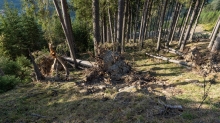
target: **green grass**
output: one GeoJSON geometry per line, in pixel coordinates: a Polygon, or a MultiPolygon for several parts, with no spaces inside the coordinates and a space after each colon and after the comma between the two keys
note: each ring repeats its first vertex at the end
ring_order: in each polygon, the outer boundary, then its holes
{"type": "Polygon", "coordinates": [[[217,81],[213,84],[212,84],[207,97],[199,111],[198,108],[203,98],[204,88],[202,87],[204,78],[195,72],[178,65],[150,58],[145,56],[144,53],[149,51],[147,49],[143,52],[133,52],[127,51],[132,55],[124,54],[128,60],[128,61],[133,63],[132,66],[136,71],[151,71],[152,75],[156,76],[158,82],[148,82],[148,92],[139,91],[132,93],[127,93],[119,100],[114,100],[114,98],[118,92],[116,88],[108,88],[104,91],[91,94],[86,94],[80,93],[81,87],[76,86],[76,82],[82,81],[84,74],[82,71],[74,71],[70,74],[73,76],[73,81],[69,82],[35,82],[18,86],[14,89],[5,93],[0,94],[0,122],[36,122],[40,123],[53,122],[83,122],[116,123],[127,122],[125,123],[143,122],[162,123],[160,122],[169,123],[179,123],[204,122],[208,123],[220,120],[220,108],[219,104],[220,94],[220,74],[212,74],[205,78],[207,83],[213,78],[217,81]],[[183,106],[183,111],[173,116],[156,116],[163,106],[159,103],[157,97],[159,96],[166,96],[167,104],[183,106]],[[198,83],[191,83],[186,81],[186,79],[200,80],[198,83]],[[103,96],[108,98],[107,100],[103,100],[103,96]]]}

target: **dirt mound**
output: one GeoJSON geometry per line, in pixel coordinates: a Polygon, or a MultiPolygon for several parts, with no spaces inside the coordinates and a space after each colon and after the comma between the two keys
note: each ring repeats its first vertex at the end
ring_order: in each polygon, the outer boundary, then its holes
{"type": "Polygon", "coordinates": [[[109,50],[105,50],[97,59],[98,67],[94,68],[90,68],[85,71],[85,79],[86,83],[91,84],[91,83],[104,82],[109,84],[113,84],[126,83],[135,85],[135,83],[139,83],[139,85],[144,85],[144,83],[155,80],[155,78],[151,77],[149,73],[150,72],[139,72],[139,73],[134,71],[129,64],[125,62],[123,56],[122,56],[116,52],[113,52],[109,50]]]}

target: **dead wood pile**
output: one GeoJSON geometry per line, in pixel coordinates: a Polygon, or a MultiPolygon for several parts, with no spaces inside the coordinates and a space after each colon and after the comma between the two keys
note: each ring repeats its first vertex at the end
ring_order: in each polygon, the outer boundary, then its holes
{"type": "Polygon", "coordinates": [[[86,68],[85,75],[85,79],[86,83],[91,83],[104,82],[109,84],[128,83],[133,84],[137,83],[141,83],[143,84],[146,82],[152,81],[156,79],[152,77],[151,78],[149,72],[141,74],[138,73],[133,70],[132,69],[130,65],[126,62],[124,60],[123,56],[117,53],[118,52],[113,52],[109,50],[107,50],[103,52],[102,53],[97,59],[97,66],[99,67],[95,67],[87,69],[86,68]]]}
{"type": "Polygon", "coordinates": [[[197,70],[198,70],[204,74],[204,73],[208,74],[206,73],[216,72],[220,72],[220,53],[212,53],[208,50],[205,50],[198,47],[192,47],[186,54],[184,57],[187,62],[192,62],[197,70]]]}

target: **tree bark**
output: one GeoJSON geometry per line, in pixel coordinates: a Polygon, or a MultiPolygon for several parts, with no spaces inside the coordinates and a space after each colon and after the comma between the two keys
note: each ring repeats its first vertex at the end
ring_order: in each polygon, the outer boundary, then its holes
{"type": "Polygon", "coordinates": [[[163,28],[164,18],[166,10],[167,2],[169,0],[165,0],[163,8],[163,13],[162,11],[159,25],[159,34],[157,44],[156,50],[159,51],[160,50],[161,42],[162,30],[163,28]]]}
{"type": "Polygon", "coordinates": [[[93,16],[93,36],[94,46],[95,56],[97,57],[99,53],[99,49],[100,37],[100,33],[99,18],[99,0],[92,0],[92,4],[93,16]]]}
{"type": "Polygon", "coordinates": [[[118,42],[117,46],[118,44],[117,48],[117,52],[121,53],[121,52],[122,46],[121,48],[122,40],[122,31],[123,23],[124,13],[123,15],[124,9],[124,5],[125,1],[123,0],[118,0],[118,15],[117,30],[117,44],[118,42]]]}
{"type": "Polygon", "coordinates": [[[180,51],[183,51],[185,47],[189,34],[192,28],[192,24],[193,24],[197,9],[198,9],[199,4],[199,0],[197,0],[196,3],[195,7],[191,16],[190,22],[186,32],[185,35],[184,39],[181,44],[180,51]]]}

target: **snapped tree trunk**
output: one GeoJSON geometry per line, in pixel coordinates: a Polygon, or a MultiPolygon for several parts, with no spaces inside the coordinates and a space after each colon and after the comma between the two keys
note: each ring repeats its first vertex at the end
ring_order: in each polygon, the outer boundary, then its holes
{"type": "Polygon", "coordinates": [[[45,79],[45,78],[40,71],[40,70],[36,63],[35,64],[35,60],[33,56],[30,51],[29,49],[29,55],[31,59],[31,61],[34,67],[35,75],[37,81],[40,81],[45,79]]]}
{"type": "Polygon", "coordinates": [[[159,51],[160,50],[161,42],[162,32],[164,20],[164,18],[166,10],[167,2],[169,0],[165,0],[163,7],[163,12],[161,12],[161,14],[159,26],[159,34],[157,44],[156,50],[159,51]]]}
{"type": "Polygon", "coordinates": [[[117,44],[118,42],[117,46],[118,44],[117,48],[117,52],[121,53],[121,48],[122,50],[121,46],[122,42],[122,34],[123,20],[124,16],[123,11],[124,13],[124,7],[125,1],[123,0],[118,0],[118,15],[117,30],[117,44]]]}
{"type": "Polygon", "coordinates": [[[93,37],[94,47],[95,55],[96,57],[99,53],[99,49],[100,37],[100,33],[99,18],[99,0],[92,0],[92,5],[93,15],[92,13],[93,17],[93,37]]]}

